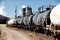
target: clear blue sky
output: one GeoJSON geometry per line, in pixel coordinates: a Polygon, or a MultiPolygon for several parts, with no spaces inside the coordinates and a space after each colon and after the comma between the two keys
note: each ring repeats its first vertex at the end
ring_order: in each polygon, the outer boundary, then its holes
{"type": "Polygon", "coordinates": [[[0,0],[0,4],[2,1],[4,1],[5,10],[7,15],[11,17],[14,17],[15,6],[17,5],[18,16],[19,14],[19,10],[20,10],[22,5],[30,5],[32,7],[33,11],[37,11],[38,9],[38,7],[42,6],[40,5],[45,5],[51,3],[53,5],[58,5],[56,4],[60,3],[60,0],[4,0],[0,0]]]}

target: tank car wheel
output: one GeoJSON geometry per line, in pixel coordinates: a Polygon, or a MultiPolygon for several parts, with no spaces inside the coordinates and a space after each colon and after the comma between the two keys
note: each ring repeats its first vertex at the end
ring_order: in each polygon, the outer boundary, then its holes
{"type": "Polygon", "coordinates": [[[26,25],[25,30],[28,30],[28,26],[27,27],[26,25]]]}
{"type": "Polygon", "coordinates": [[[28,30],[33,31],[33,29],[34,29],[32,25],[28,25],[28,30]]]}
{"type": "Polygon", "coordinates": [[[28,30],[32,29],[29,27],[31,27],[28,23],[27,27],[27,31],[28,30]]]}
{"type": "Polygon", "coordinates": [[[30,26],[29,30],[32,31],[33,31],[34,28],[31,28],[30,26]]]}
{"type": "Polygon", "coordinates": [[[39,31],[39,27],[35,27],[35,32],[38,32],[39,31]]]}
{"type": "Polygon", "coordinates": [[[49,36],[50,34],[50,30],[46,30],[46,35],[49,36]]]}

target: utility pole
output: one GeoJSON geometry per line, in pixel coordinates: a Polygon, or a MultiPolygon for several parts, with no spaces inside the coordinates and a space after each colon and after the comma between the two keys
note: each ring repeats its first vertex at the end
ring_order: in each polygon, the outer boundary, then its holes
{"type": "Polygon", "coordinates": [[[15,24],[17,27],[17,20],[16,22],[17,16],[17,5],[15,8],[15,24]]]}
{"type": "Polygon", "coordinates": [[[15,12],[15,19],[17,19],[17,7],[16,5],[15,12]]]}

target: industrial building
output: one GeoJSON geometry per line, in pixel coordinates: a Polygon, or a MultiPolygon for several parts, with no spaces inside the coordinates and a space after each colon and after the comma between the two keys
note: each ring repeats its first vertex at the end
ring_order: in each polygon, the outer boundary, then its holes
{"type": "Polygon", "coordinates": [[[10,17],[8,17],[1,15],[0,16],[0,24],[5,24],[7,20],[8,22],[9,18],[10,17]]]}

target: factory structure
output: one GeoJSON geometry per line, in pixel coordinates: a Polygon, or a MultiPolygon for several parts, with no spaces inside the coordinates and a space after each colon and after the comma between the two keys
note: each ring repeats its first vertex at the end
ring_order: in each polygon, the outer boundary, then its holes
{"type": "Polygon", "coordinates": [[[28,16],[34,13],[32,13],[32,8],[29,6],[27,6],[23,5],[22,8],[22,16],[28,16]]]}
{"type": "Polygon", "coordinates": [[[4,24],[8,21],[6,20],[9,20],[9,17],[8,17],[1,15],[0,16],[0,24],[4,24]]]}

